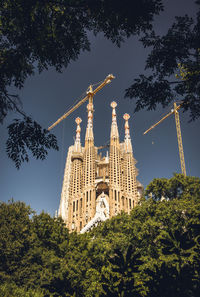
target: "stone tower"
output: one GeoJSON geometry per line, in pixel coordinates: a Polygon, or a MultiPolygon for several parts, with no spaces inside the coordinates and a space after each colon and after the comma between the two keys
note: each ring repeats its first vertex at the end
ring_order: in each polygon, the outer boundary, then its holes
{"type": "Polygon", "coordinates": [[[129,125],[128,121],[130,117],[128,114],[124,114],[125,126],[125,135],[124,142],[120,143],[117,121],[116,108],[118,103],[114,102],[111,103],[112,113],[112,118],[110,138],[109,153],[107,152],[106,156],[102,157],[94,143],[93,122],[93,112],[94,112],[92,100],[89,100],[87,107],[88,116],[84,147],[81,146],[80,135],[81,130],[80,125],[82,120],[77,117],[75,121],[77,125],[76,134],[74,145],[69,147],[67,156],[61,197],[58,215],[62,217],[70,231],[86,232],[101,222],[124,211],[129,213],[132,208],[136,206],[141,196],[143,186],[136,180],[137,170],[135,166],[136,162],[134,158],[131,140],[129,130],[129,125]]]}
{"type": "Polygon", "coordinates": [[[121,208],[120,206],[121,196],[121,192],[123,187],[122,174],[122,153],[120,149],[120,145],[118,129],[116,115],[116,109],[115,109],[117,105],[115,101],[111,103],[112,111],[112,122],[111,126],[110,143],[109,167],[109,201],[110,215],[111,217],[120,212],[121,208]]]}

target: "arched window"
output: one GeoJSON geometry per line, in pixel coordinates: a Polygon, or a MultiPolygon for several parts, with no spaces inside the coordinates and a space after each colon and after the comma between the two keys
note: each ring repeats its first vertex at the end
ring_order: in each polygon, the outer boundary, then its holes
{"type": "Polygon", "coordinates": [[[73,212],[75,212],[75,201],[73,201],[73,212]]]}

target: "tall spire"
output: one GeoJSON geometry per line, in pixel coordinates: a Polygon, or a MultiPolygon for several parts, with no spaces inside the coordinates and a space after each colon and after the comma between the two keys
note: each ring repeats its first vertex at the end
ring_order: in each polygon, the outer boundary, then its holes
{"type": "Polygon", "coordinates": [[[92,143],[94,139],[93,130],[93,105],[94,104],[90,103],[87,105],[88,115],[88,119],[86,133],[85,138],[85,142],[91,141],[92,143]]]}
{"type": "Polygon", "coordinates": [[[87,105],[88,115],[88,119],[85,138],[85,145],[83,157],[83,178],[82,176],[83,184],[83,207],[85,214],[83,218],[83,224],[88,223],[88,220],[91,220],[92,216],[93,218],[95,214],[96,192],[95,187],[95,178],[96,166],[95,162],[96,158],[96,151],[94,146],[93,123],[93,99],[92,88],[91,85],[88,94],[89,100],[89,104],[87,105]]]}
{"type": "Polygon", "coordinates": [[[80,124],[82,121],[82,119],[78,117],[75,119],[76,125],[77,123],[76,133],[76,137],[74,147],[74,151],[77,152],[81,152],[81,146],[80,135],[81,129],[80,124]]]}
{"type": "Polygon", "coordinates": [[[111,132],[110,138],[112,139],[116,139],[119,140],[119,136],[117,123],[116,116],[116,109],[115,109],[117,105],[118,104],[114,101],[109,105],[111,106],[113,110],[112,111],[112,117],[111,132]]]}
{"type": "Polygon", "coordinates": [[[125,141],[124,139],[125,147],[125,152],[127,153],[131,153],[133,152],[132,147],[130,135],[129,130],[129,125],[128,121],[130,117],[130,115],[126,113],[123,117],[125,121],[125,141]]]}
{"type": "Polygon", "coordinates": [[[115,215],[119,213],[120,207],[121,191],[122,181],[121,160],[121,156],[119,139],[118,126],[117,127],[116,111],[115,109],[117,105],[117,103],[113,101],[111,104],[112,110],[112,121],[111,128],[110,143],[110,147],[109,168],[109,182],[110,186],[109,191],[109,204],[110,212],[111,216],[115,215]]]}
{"type": "Polygon", "coordinates": [[[137,172],[137,170],[135,166],[136,162],[136,161],[133,156],[133,152],[131,140],[129,130],[129,125],[128,121],[130,117],[130,115],[126,113],[123,117],[125,121],[125,135],[124,144],[123,165],[123,180],[124,196],[126,200],[126,205],[125,210],[129,213],[134,206],[138,203],[137,182],[136,178],[137,172]]]}

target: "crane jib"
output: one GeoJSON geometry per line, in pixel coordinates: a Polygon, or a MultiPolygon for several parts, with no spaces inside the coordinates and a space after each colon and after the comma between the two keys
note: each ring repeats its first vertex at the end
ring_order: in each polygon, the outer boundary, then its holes
{"type": "Polygon", "coordinates": [[[182,107],[183,103],[181,103],[178,107],[174,101],[174,108],[171,112],[166,115],[159,121],[155,124],[153,125],[147,130],[143,133],[144,135],[146,134],[151,130],[158,125],[172,114],[175,114],[175,119],[177,135],[178,145],[179,150],[179,154],[181,166],[181,170],[183,175],[186,176],[186,169],[184,155],[182,140],[181,130],[180,123],[179,115],[178,110],[182,107]]]}
{"type": "Polygon", "coordinates": [[[87,98],[93,98],[93,96],[107,84],[111,82],[115,77],[111,74],[109,74],[101,84],[94,90],[92,90],[92,86],[89,86],[89,92],[88,92],[86,97],[85,97],[81,100],[73,107],[62,116],[54,123],[48,128],[49,131],[53,128],[68,116],[80,106],[85,102],[89,99],[87,98]]]}

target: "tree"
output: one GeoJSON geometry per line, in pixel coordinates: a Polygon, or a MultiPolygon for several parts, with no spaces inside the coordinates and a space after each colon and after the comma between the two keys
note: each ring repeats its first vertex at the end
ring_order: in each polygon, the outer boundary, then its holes
{"type": "Polygon", "coordinates": [[[162,198],[169,199],[178,198],[178,199],[182,198],[182,199],[191,197],[194,199],[199,199],[200,195],[200,179],[197,177],[186,176],[185,178],[183,174],[174,174],[174,176],[170,179],[163,178],[159,178],[153,179],[153,180],[147,187],[145,191],[145,194],[147,197],[150,196],[155,200],[159,200],[162,198]]]}
{"type": "MultiPolygon", "coordinates": [[[[43,297],[45,296],[45,292],[42,292],[42,290],[27,289],[23,287],[19,286],[19,287],[14,283],[6,282],[8,283],[1,284],[0,287],[0,297],[22,297],[20,296],[27,297],[43,297]]],[[[53,297],[53,295],[48,295],[49,297],[53,297]]]]}
{"type": "Polygon", "coordinates": [[[102,296],[111,296],[115,297],[120,296],[124,297],[125,296],[142,296],[137,292],[137,288],[135,284],[135,274],[138,274],[139,266],[144,263],[140,260],[140,255],[135,253],[132,245],[129,245],[125,254],[122,253],[120,249],[114,250],[114,255],[109,258],[109,261],[111,265],[111,272],[108,278],[104,277],[103,280],[103,288],[105,293],[102,294],[102,296]]]}
{"type": "Polygon", "coordinates": [[[34,296],[64,296],[73,295],[73,291],[71,287],[71,282],[68,276],[65,257],[68,248],[69,234],[64,223],[60,218],[51,218],[48,214],[42,213],[39,215],[34,214],[30,207],[21,202],[17,202],[11,201],[9,204],[1,203],[0,206],[0,269],[1,290],[5,296],[25,296],[29,297],[34,296]]]}
{"type": "Polygon", "coordinates": [[[21,266],[22,260],[26,254],[29,250],[32,243],[31,228],[31,223],[29,217],[33,212],[30,207],[25,205],[25,203],[21,202],[16,202],[10,201],[8,204],[4,203],[0,203],[0,259],[1,263],[0,268],[0,276],[1,282],[15,280],[18,276],[18,270],[21,266]]]}
{"type": "Polygon", "coordinates": [[[2,0],[0,6],[0,122],[2,123],[9,112],[14,111],[22,118],[14,122],[8,126],[9,134],[9,138],[7,144],[7,151],[8,155],[15,163],[18,169],[23,161],[28,161],[28,153],[27,149],[32,152],[35,157],[45,159],[47,152],[49,148],[58,149],[55,137],[45,130],[33,120],[30,119],[22,109],[20,102],[19,96],[11,91],[14,87],[19,89],[23,88],[26,78],[34,74],[37,69],[40,72],[47,69],[52,65],[59,72],[68,65],[70,61],[77,59],[81,51],[90,50],[90,43],[87,36],[87,32],[91,31],[95,34],[103,32],[106,38],[110,39],[114,43],[119,46],[124,39],[134,34],[138,34],[146,31],[152,28],[153,17],[163,9],[162,0],[135,0],[134,2],[130,0],[123,1],[105,0],[86,1],[78,0],[62,0],[34,1],[16,0],[12,1],[2,0]],[[31,129],[31,137],[27,136],[31,129]],[[15,145],[16,138],[20,140],[15,145]],[[12,136],[17,132],[15,139],[12,136]]]}
{"type": "Polygon", "coordinates": [[[16,167],[19,169],[23,161],[29,161],[29,156],[28,151],[31,151],[33,156],[39,159],[44,160],[48,152],[47,150],[51,148],[58,150],[58,147],[56,137],[52,134],[50,134],[48,130],[44,129],[35,121],[34,121],[29,117],[25,116],[23,120],[19,119],[15,119],[12,124],[8,125],[8,134],[9,136],[6,143],[6,149],[8,157],[12,159],[15,163],[16,167]]]}
{"type": "Polygon", "coordinates": [[[67,296],[68,292],[71,296],[73,293],[71,286],[71,282],[68,275],[67,264],[65,257],[68,249],[69,237],[69,232],[61,218],[53,218],[48,214],[43,212],[39,215],[34,215],[32,222],[32,232],[35,238],[34,243],[32,247],[24,258],[24,267],[28,268],[30,269],[24,269],[20,271],[24,286],[29,286],[35,289],[39,288],[47,294],[51,294],[54,296],[67,296]]]}
{"type": "Polygon", "coordinates": [[[151,277],[149,281],[145,284],[149,287],[148,296],[153,297],[161,296],[166,297],[170,296],[183,297],[198,297],[199,291],[195,288],[193,279],[195,271],[194,272],[193,266],[187,265],[183,266],[179,272],[174,265],[167,264],[163,262],[160,267],[155,265],[154,270],[146,270],[147,274],[151,277]]]}
{"type": "MultiPolygon", "coordinates": [[[[180,174],[176,174],[172,179],[163,179],[164,190],[167,190],[170,195],[170,199],[159,200],[163,194],[156,190],[157,182],[152,181],[148,187],[148,190],[153,183],[156,188],[152,189],[152,197],[142,201],[141,205],[136,206],[132,211],[130,215],[124,214],[114,217],[92,231],[91,236],[96,241],[102,242],[104,251],[109,244],[110,248],[108,255],[115,260],[115,254],[116,246],[121,252],[121,257],[126,254],[126,247],[130,245],[134,246],[134,250],[141,255],[141,259],[144,263],[139,266],[138,272],[134,276],[136,292],[142,296],[149,296],[153,297],[160,296],[198,296],[200,283],[199,268],[199,241],[200,187],[199,178],[191,177],[185,177],[180,174]]],[[[109,269],[109,257],[105,259],[106,265],[100,270],[102,276],[101,283],[107,283],[106,290],[110,290],[114,296],[120,296],[117,285],[120,278],[113,269],[109,269]]],[[[123,273],[124,277],[131,271],[126,268],[123,273]]],[[[156,179],[161,181],[158,189],[162,189],[162,179],[156,179]]],[[[121,258],[119,266],[123,266],[123,261],[121,258]]],[[[113,264],[114,269],[119,267],[113,264]]],[[[129,292],[125,290],[125,295],[129,292]]]]}
{"type": "MultiPolygon", "coordinates": [[[[148,110],[156,109],[157,105],[160,103],[164,107],[168,105],[175,100],[182,100],[184,111],[190,110],[190,119],[194,120],[200,117],[200,99],[199,95],[200,91],[200,84],[199,80],[200,70],[200,44],[199,40],[200,32],[200,12],[198,11],[195,20],[186,15],[182,17],[176,17],[174,23],[168,30],[167,34],[159,37],[153,30],[140,39],[145,47],[150,47],[151,51],[147,58],[145,68],[153,74],[148,76],[141,74],[138,78],[134,79],[134,82],[126,91],[124,96],[137,99],[135,111],[138,111],[144,108],[148,110]]],[[[200,5],[200,1],[198,0],[194,2],[198,5],[200,5]]]]}
{"type": "Polygon", "coordinates": [[[198,297],[200,288],[200,182],[200,178],[188,177],[178,174],[170,179],[164,179],[164,188],[168,191],[170,199],[161,200],[154,181],[150,184],[152,188],[152,198],[143,199],[140,205],[133,208],[130,214],[122,213],[106,221],[86,234],[69,233],[63,221],[59,218],[53,218],[43,212],[37,216],[28,206],[21,202],[0,203],[0,212],[0,296],[59,296],[64,297],[69,296],[84,297],[117,296],[139,296],[144,297],[169,296],[198,297]]]}

